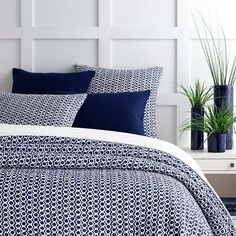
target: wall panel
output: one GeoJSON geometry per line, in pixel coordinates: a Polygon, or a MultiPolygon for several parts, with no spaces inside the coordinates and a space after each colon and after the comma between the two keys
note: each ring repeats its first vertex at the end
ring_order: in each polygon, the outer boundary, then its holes
{"type": "Polygon", "coordinates": [[[158,122],[158,133],[161,138],[168,141],[173,143],[176,144],[177,142],[176,138],[177,124],[176,120],[177,116],[176,106],[158,106],[157,118],[158,122]]]}
{"type": "Polygon", "coordinates": [[[98,44],[97,40],[75,39],[71,40],[71,39],[64,40],[64,39],[52,39],[48,40],[34,40],[34,67],[35,71],[56,71],[60,72],[71,71],[73,63],[82,63],[97,66],[98,62],[98,44]]]}
{"type": "Polygon", "coordinates": [[[160,85],[160,93],[174,93],[176,90],[176,40],[112,40],[112,66],[115,68],[144,68],[159,65],[164,68],[163,72],[163,76],[160,85]]]}
{"type": "Polygon", "coordinates": [[[20,5],[20,0],[0,0],[0,27],[16,27],[20,26],[21,22],[20,21],[21,12],[20,5]]]}
{"type": "Polygon", "coordinates": [[[172,27],[176,26],[176,0],[165,0],[165,2],[163,5],[163,0],[123,0],[112,0],[112,25],[115,26],[153,26],[172,27]]]}
{"type": "Polygon", "coordinates": [[[12,68],[15,67],[20,67],[20,40],[5,40],[0,39],[0,53],[1,51],[0,58],[0,90],[3,91],[9,91],[11,90],[12,82],[12,68]]]}
{"type": "MultiPolygon", "coordinates": [[[[222,0],[190,0],[190,7],[192,12],[194,13],[195,17],[201,19],[198,17],[200,13],[206,19],[209,21],[218,23],[218,26],[222,26],[227,35],[231,35],[236,33],[236,28],[232,26],[232,22],[235,22],[235,18],[236,18],[235,14],[236,2],[235,0],[226,0],[228,1],[222,0]]],[[[194,23],[192,19],[190,23],[191,26],[194,26],[194,23]]],[[[190,10],[188,14],[191,14],[190,10]]],[[[193,18],[191,16],[190,19],[191,19],[193,18]]]]}
{"type": "Polygon", "coordinates": [[[82,26],[98,26],[98,0],[49,0],[35,0],[35,17],[34,22],[35,26],[63,27],[68,26],[66,27],[77,26],[75,27],[82,26]]]}
{"type": "Polygon", "coordinates": [[[212,80],[210,72],[206,62],[205,59],[201,46],[200,41],[198,40],[192,40],[188,43],[190,43],[190,78],[191,84],[193,84],[195,80],[199,78],[202,81],[206,81],[204,82],[208,85],[212,84],[212,80]]]}

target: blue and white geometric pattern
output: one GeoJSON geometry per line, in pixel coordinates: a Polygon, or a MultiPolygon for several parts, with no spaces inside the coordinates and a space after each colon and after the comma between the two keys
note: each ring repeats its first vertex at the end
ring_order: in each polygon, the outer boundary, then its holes
{"type": "Polygon", "coordinates": [[[2,136],[0,142],[0,235],[23,236],[81,235],[118,236],[130,235],[171,236],[175,235],[194,236],[210,236],[214,235],[225,236],[236,235],[232,222],[221,202],[207,184],[188,166],[174,157],[164,152],[136,146],[100,141],[71,138],[55,137],[13,136],[2,136]]]}
{"type": "Polygon", "coordinates": [[[44,95],[24,94],[4,93],[0,93],[0,123],[11,124],[31,125],[54,126],[67,126],[71,127],[74,121],[76,115],[85,100],[87,96],[86,94],[70,95],[44,95]]]}
{"type": "Polygon", "coordinates": [[[163,68],[158,66],[156,67],[146,69],[126,70],[109,69],[103,68],[93,67],[85,65],[74,65],[75,70],[79,72],[88,70],[92,70],[96,71],[96,73],[90,84],[88,89],[88,93],[104,93],[127,92],[142,91],[146,90],[150,90],[150,95],[146,105],[144,117],[144,127],[145,135],[151,137],[158,138],[157,131],[157,96],[159,83],[162,73],[163,68]]]}

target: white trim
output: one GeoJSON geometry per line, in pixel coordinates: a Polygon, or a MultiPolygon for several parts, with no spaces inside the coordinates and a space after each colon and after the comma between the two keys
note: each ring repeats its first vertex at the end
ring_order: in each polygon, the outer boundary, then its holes
{"type": "Polygon", "coordinates": [[[184,32],[180,29],[175,27],[164,28],[160,27],[112,27],[111,30],[111,38],[114,39],[176,39],[181,36],[184,32]]]}
{"type": "MultiPolygon", "coordinates": [[[[188,25],[189,21],[188,6],[187,1],[177,0],[177,25],[178,27],[182,27],[184,29],[181,34],[181,37],[178,38],[177,43],[177,63],[176,67],[177,73],[176,72],[177,77],[176,79],[177,85],[182,84],[189,84],[189,42],[188,25]]],[[[183,111],[187,110],[186,109],[186,103],[184,98],[177,106],[177,131],[180,126],[181,126],[182,122],[188,118],[188,113],[183,111]]],[[[188,138],[188,134],[184,134],[180,140],[178,130],[176,133],[177,146],[178,145],[182,146],[182,143],[187,143],[188,138]]]]}
{"type": "Polygon", "coordinates": [[[99,46],[98,53],[98,66],[102,67],[106,67],[110,68],[112,64],[111,60],[112,56],[111,57],[112,52],[111,45],[111,40],[109,32],[110,32],[111,24],[111,12],[112,4],[110,0],[109,1],[105,0],[99,0],[99,6],[98,4],[99,14],[99,28],[101,29],[99,35],[99,39],[98,48],[99,46]]]}
{"type": "Polygon", "coordinates": [[[65,27],[67,28],[43,27],[34,27],[33,30],[33,38],[36,39],[98,39],[101,33],[98,27],[81,27],[77,28],[71,27],[72,28],[65,27]]]}
{"type": "Polygon", "coordinates": [[[21,0],[21,29],[22,33],[21,38],[21,67],[27,70],[33,70],[33,36],[32,31],[33,23],[34,1],[30,0],[21,0]]]}

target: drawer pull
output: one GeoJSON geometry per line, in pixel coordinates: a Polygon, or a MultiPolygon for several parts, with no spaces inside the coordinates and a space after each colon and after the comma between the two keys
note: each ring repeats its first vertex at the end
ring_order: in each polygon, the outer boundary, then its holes
{"type": "Polygon", "coordinates": [[[230,167],[233,168],[235,167],[235,164],[234,163],[230,163],[230,167]]]}

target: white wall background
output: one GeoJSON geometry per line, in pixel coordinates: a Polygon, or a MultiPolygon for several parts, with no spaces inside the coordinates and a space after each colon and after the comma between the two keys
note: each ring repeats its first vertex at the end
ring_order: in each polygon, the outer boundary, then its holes
{"type": "Polygon", "coordinates": [[[136,68],[160,65],[164,67],[164,72],[159,91],[158,104],[159,133],[161,138],[180,145],[187,145],[187,135],[179,137],[178,128],[182,121],[188,117],[189,107],[185,98],[178,94],[176,85],[182,83],[186,84],[198,79],[211,81],[193,25],[190,12],[199,13],[208,14],[208,8],[215,14],[218,8],[218,15],[225,28],[232,46],[232,54],[236,53],[236,27],[229,27],[231,22],[235,23],[235,0],[127,0],[0,0],[0,91],[10,91],[12,82],[11,73],[12,67],[20,67],[27,70],[39,72],[59,71],[57,72],[71,71],[74,63],[79,63],[105,67],[122,68],[136,68]]]}

